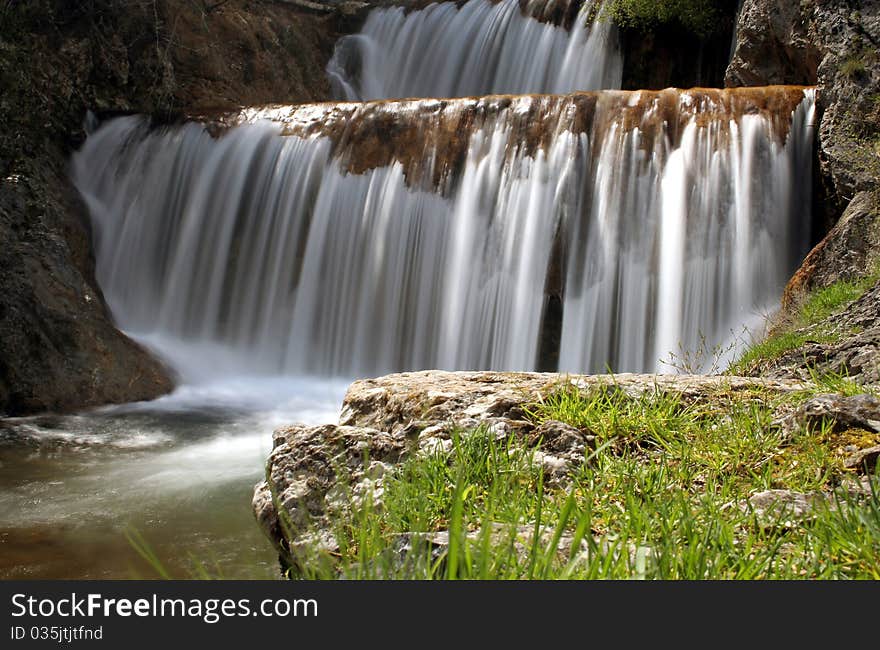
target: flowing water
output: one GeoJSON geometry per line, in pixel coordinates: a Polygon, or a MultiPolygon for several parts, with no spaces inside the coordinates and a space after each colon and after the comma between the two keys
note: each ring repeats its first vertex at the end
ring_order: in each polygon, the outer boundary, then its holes
{"type": "MultiPolygon", "coordinates": [[[[274,553],[253,520],[249,502],[278,425],[336,421],[344,389],[353,378],[419,368],[596,371],[669,371],[678,358],[707,370],[706,347],[729,352],[731,341],[770,310],[808,245],[814,92],[810,89],[778,87],[735,91],[604,92],[260,107],[225,117],[223,134],[197,123],[157,128],[141,117],[120,117],[101,126],[74,157],[70,171],[91,213],[99,283],[119,326],[165,359],[181,375],[178,391],[154,402],[116,406],[75,415],[0,420],[0,577],[155,577],[155,567],[141,558],[126,536],[141,539],[173,576],[277,577],[274,553]]],[[[372,11],[361,33],[341,40],[327,71],[340,98],[473,95],[494,92],[563,92],[620,86],[620,61],[614,32],[605,24],[588,25],[585,8],[567,29],[527,17],[515,0],[473,0],[407,12],[390,9],[372,11]]]]}
{"type": "Polygon", "coordinates": [[[436,3],[415,12],[396,7],[371,11],[360,33],[341,38],[326,69],[336,98],[343,100],[361,100],[410,97],[457,97],[496,94],[555,93],[620,88],[622,75],[622,62],[616,31],[608,21],[592,21],[592,16],[601,9],[602,2],[590,0],[584,2],[570,30],[523,14],[519,0],[472,0],[460,6],[453,3],[436,3]]]}
{"type": "Polygon", "coordinates": [[[297,421],[312,423],[335,422],[347,382],[310,378],[288,379],[238,376],[186,386],[156,401],[105,408],[72,416],[46,416],[0,420],[0,578],[93,579],[157,578],[162,569],[173,578],[210,577],[268,579],[280,576],[275,553],[256,524],[250,506],[254,485],[262,478],[273,429],[297,421]],[[135,550],[139,544],[155,554],[159,563],[145,561],[135,550]]]}
{"type": "Polygon", "coordinates": [[[73,176],[93,214],[98,280],[122,328],[139,335],[160,335],[180,346],[215,344],[217,361],[248,372],[285,375],[360,376],[419,369],[561,370],[570,372],[661,371],[671,355],[696,355],[701,345],[719,346],[770,309],[808,244],[809,194],[792,190],[809,185],[814,97],[810,89],[780,87],[749,91],[604,92],[569,96],[334,104],[255,111],[242,118],[248,122],[215,139],[199,124],[152,131],[140,117],[115,119],[91,137],[74,159],[73,176]],[[389,131],[377,160],[371,148],[377,123],[389,131]],[[556,349],[543,343],[552,332],[561,341],[556,349]]]}

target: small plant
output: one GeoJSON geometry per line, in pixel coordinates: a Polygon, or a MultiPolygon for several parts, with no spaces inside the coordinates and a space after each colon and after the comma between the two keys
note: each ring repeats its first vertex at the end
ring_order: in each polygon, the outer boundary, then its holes
{"type": "Polygon", "coordinates": [[[679,352],[669,352],[667,359],[660,359],[660,363],[674,370],[679,374],[718,374],[725,370],[749,333],[748,328],[744,327],[738,336],[731,329],[729,342],[725,344],[719,343],[710,346],[706,336],[700,331],[699,336],[699,344],[694,348],[685,349],[683,346],[679,346],[679,352]]]}
{"type": "Polygon", "coordinates": [[[817,393],[833,393],[845,396],[852,396],[861,394],[878,395],[878,389],[873,386],[869,386],[852,379],[845,373],[819,372],[814,368],[807,368],[812,388],[800,394],[807,396],[811,396],[817,393]]]}
{"type": "Polygon", "coordinates": [[[589,392],[585,392],[568,383],[525,410],[527,417],[538,423],[556,420],[594,434],[600,442],[612,441],[615,449],[630,445],[664,447],[692,424],[692,420],[696,415],[676,393],[656,391],[633,397],[614,385],[599,387],[589,392]]]}
{"type": "Polygon", "coordinates": [[[333,578],[341,575],[351,579],[392,578],[417,579],[510,578],[531,578],[547,573],[549,560],[542,559],[552,531],[560,533],[576,516],[571,507],[565,508],[545,493],[541,468],[534,462],[531,451],[510,439],[500,440],[484,428],[471,431],[453,431],[451,450],[439,448],[413,456],[384,480],[381,501],[366,498],[360,506],[341,514],[333,529],[340,546],[329,561],[313,561],[298,568],[297,578],[333,578]]]}
{"type": "Polygon", "coordinates": [[[859,78],[867,72],[867,68],[865,63],[859,56],[848,56],[840,65],[839,70],[841,75],[851,80],[859,78]]]}
{"type": "Polygon", "coordinates": [[[758,362],[775,359],[792,350],[799,348],[809,340],[815,340],[819,342],[830,342],[830,337],[810,337],[805,333],[790,331],[769,336],[765,339],[756,342],[746,350],[740,358],[728,368],[728,374],[739,375],[747,374],[758,362]]]}

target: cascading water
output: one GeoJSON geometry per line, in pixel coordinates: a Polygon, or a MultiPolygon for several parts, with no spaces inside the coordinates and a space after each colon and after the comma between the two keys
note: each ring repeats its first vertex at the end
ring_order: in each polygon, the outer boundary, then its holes
{"type": "Polygon", "coordinates": [[[540,21],[523,14],[519,0],[470,0],[461,6],[448,2],[432,4],[423,9],[408,12],[399,6],[371,11],[360,33],[340,38],[327,69],[335,97],[348,101],[408,97],[457,97],[505,93],[550,93],[621,88],[622,62],[614,27],[607,21],[591,22],[601,8],[602,0],[586,0],[570,29],[540,21]]]}
{"type": "MultiPolygon", "coordinates": [[[[253,484],[262,476],[273,428],[293,421],[332,422],[350,378],[396,370],[426,368],[591,371],[670,370],[663,358],[725,339],[772,304],[808,244],[810,169],[814,95],[811,89],[777,87],[747,90],[577,93],[571,95],[331,104],[246,110],[227,118],[224,135],[196,123],[151,129],[143,117],[117,118],[91,134],[72,162],[73,176],[91,211],[99,283],[119,325],[159,351],[183,376],[177,392],[159,400],[70,416],[0,421],[0,438],[24,441],[5,456],[0,508],[5,515],[0,577],[131,577],[131,550],[120,529],[133,524],[176,575],[186,575],[186,554],[218,561],[227,577],[269,577],[275,574],[275,554],[254,524],[249,502],[253,484]],[[35,445],[50,445],[50,458],[33,452],[35,445]]],[[[338,97],[348,99],[574,91],[620,87],[622,65],[613,27],[587,20],[602,3],[468,0],[408,11],[388,7],[371,12],[360,34],[341,39],[327,72],[338,97]]]]}
{"type": "Polygon", "coordinates": [[[94,216],[98,279],[122,327],[176,352],[210,343],[236,356],[232,366],[252,372],[352,376],[422,368],[531,370],[543,365],[541,338],[556,329],[562,344],[550,354],[564,371],[662,371],[667,357],[720,341],[772,304],[807,245],[809,194],[792,190],[809,184],[813,90],[782,87],[744,91],[611,92],[560,96],[318,105],[245,112],[236,119],[246,123],[215,139],[199,124],[149,132],[143,119],[132,117],[113,120],[90,138],[74,160],[74,177],[94,216]],[[554,319],[545,306],[553,297],[560,301],[563,317],[554,319]]]}

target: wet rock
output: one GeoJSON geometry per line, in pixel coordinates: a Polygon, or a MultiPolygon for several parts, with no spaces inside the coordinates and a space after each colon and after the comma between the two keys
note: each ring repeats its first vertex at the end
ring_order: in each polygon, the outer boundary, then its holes
{"type": "Polygon", "coordinates": [[[375,102],[314,105],[253,105],[243,109],[201,116],[213,133],[230,127],[265,120],[273,121],[285,136],[327,136],[343,153],[339,162],[347,172],[357,174],[400,162],[408,186],[447,194],[462,173],[461,161],[466,157],[470,139],[461,134],[503,125],[518,136],[516,154],[512,148],[506,155],[536,155],[539,150],[546,151],[555,134],[564,131],[575,133],[598,132],[618,123],[627,129],[638,127],[648,140],[664,135],[675,148],[683,134],[671,125],[717,118],[722,127],[747,114],[767,116],[780,141],[787,137],[792,112],[804,101],[804,88],[776,86],[768,88],[711,89],[705,88],[626,91],[574,92],[566,94],[506,95],[444,99],[425,98],[384,100],[375,102]],[[433,151],[434,164],[424,165],[424,151],[433,151]]]}
{"type": "Polygon", "coordinates": [[[94,277],[85,207],[67,177],[60,156],[46,166],[22,164],[20,176],[0,178],[0,415],[19,415],[49,411],[61,412],[90,406],[152,399],[173,389],[171,372],[142,347],[118,331],[94,277]]]}

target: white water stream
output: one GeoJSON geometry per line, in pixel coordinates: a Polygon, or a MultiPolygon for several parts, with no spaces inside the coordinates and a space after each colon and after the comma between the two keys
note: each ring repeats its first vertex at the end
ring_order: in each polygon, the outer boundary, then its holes
{"type": "Polygon", "coordinates": [[[410,97],[456,97],[497,94],[553,93],[620,88],[622,75],[622,61],[615,28],[607,21],[590,22],[591,12],[598,10],[601,0],[585,0],[571,30],[522,15],[519,0],[470,0],[460,6],[447,2],[431,4],[421,10],[407,11],[399,6],[371,11],[360,33],[341,38],[326,69],[336,98],[349,101],[410,97]]]}
{"type": "MultiPolygon", "coordinates": [[[[598,96],[590,129],[580,133],[569,130],[582,109],[562,101],[548,145],[531,152],[516,144],[528,136],[514,129],[511,115],[537,101],[526,97],[490,117],[468,137],[465,156],[452,173],[457,180],[444,194],[408,186],[402,162],[349,174],[339,160],[358,157],[357,144],[334,151],[328,136],[281,136],[276,124],[264,121],[237,128],[215,140],[199,124],[148,133],[140,117],[115,119],[92,136],[74,159],[73,176],[93,214],[98,279],[123,330],[175,348],[166,355],[188,380],[230,371],[272,375],[371,376],[399,370],[440,369],[532,370],[539,367],[543,326],[560,328],[559,369],[570,372],[663,371],[668,357],[722,344],[772,307],[808,244],[809,195],[810,163],[813,94],[807,90],[782,133],[773,116],[733,113],[725,97],[666,91],[646,99],[637,93],[598,96]],[[562,294],[562,323],[545,323],[545,308],[550,294],[562,294]],[[658,113],[674,100],[675,124],[658,113]],[[553,274],[564,277],[563,287],[548,286],[553,274]]],[[[417,101],[409,110],[392,107],[401,120],[422,120],[417,101]]],[[[459,100],[446,110],[473,111],[473,100],[459,100]]],[[[442,128],[426,119],[423,129],[442,128]]]]}

